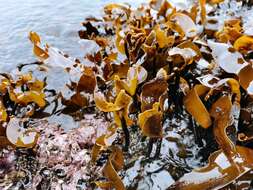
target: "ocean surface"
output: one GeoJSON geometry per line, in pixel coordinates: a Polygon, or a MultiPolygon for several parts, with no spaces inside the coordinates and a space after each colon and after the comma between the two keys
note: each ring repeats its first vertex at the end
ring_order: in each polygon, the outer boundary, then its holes
{"type": "Polygon", "coordinates": [[[67,53],[73,57],[79,57],[77,49],[79,47],[78,42],[79,38],[77,32],[82,27],[81,24],[85,17],[90,16],[100,16],[103,11],[103,6],[108,3],[114,2],[121,3],[126,2],[134,6],[137,6],[148,0],[0,0],[0,72],[11,72],[18,64],[30,63],[36,60],[32,52],[32,46],[28,38],[29,31],[36,31],[41,37],[43,42],[45,42],[60,49],[64,52],[67,53]]]}

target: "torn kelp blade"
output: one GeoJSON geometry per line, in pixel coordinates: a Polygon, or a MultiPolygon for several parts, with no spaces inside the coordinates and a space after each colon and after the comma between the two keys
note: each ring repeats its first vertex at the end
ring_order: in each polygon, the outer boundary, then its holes
{"type": "Polygon", "coordinates": [[[166,190],[199,190],[216,189],[220,189],[232,183],[237,179],[253,169],[253,150],[240,146],[236,146],[237,154],[231,158],[227,158],[224,153],[220,150],[212,154],[209,158],[209,163],[206,167],[194,170],[190,173],[186,174],[181,178],[174,184],[166,190]],[[234,161],[229,163],[229,159],[234,161]]]}
{"type": "Polygon", "coordinates": [[[18,147],[27,148],[31,148],[35,146],[38,138],[38,133],[35,131],[31,129],[26,129],[20,125],[24,122],[20,119],[16,118],[12,118],[9,122],[7,126],[6,133],[6,135],[8,139],[14,146],[18,147]]]}
{"type": "Polygon", "coordinates": [[[212,55],[216,62],[222,69],[228,73],[231,73],[238,74],[243,67],[244,69],[244,67],[249,64],[244,60],[243,55],[236,51],[232,52],[229,51],[229,49],[233,46],[223,43],[218,43],[210,40],[208,41],[208,45],[212,50],[212,55]]]}

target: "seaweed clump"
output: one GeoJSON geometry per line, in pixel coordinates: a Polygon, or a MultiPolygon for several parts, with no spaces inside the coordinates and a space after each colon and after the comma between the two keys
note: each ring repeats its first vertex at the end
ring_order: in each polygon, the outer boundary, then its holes
{"type": "MultiPolygon", "coordinates": [[[[41,113],[54,102],[56,107],[52,109],[50,115],[61,114],[69,114],[77,119],[84,119],[88,112],[95,114],[108,123],[101,132],[84,137],[92,141],[75,144],[72,137],[76,137],[75,130],[67,135],[53,134],[65,142],[70,138],[73,144],[67,143],[62,147],[58,146],[58,152],[63,152],[62,148],[70,150],[71,156],[65,160],[54,159],[48,163],[52,154],[40,161],[61,174],[61,168],[55,166],[66,160],[71,164],[79,163],[78,168],[67,167],[66,181],[77,170],[80,178],[85,179],[85,189],[97,188],[122,190],[127,189],[241,189],[250,188],[252,184],[253,156],[252,100],[253,94],[253,73],[252,60],[253,38],[245,30],[242,19],[234,16],[223,20],[218,20],[219,7],[227,4],[222,1],[210,1],[200,0],[186,8],[179,7],[166,0],[151,0],[149,4],[145,4],[134,10],[128,4],[109,4],[104,7],[104,15],[101,19],[89,18],[83,23],[84,29],[78,32],[82,43],[92,46],[94,51],[88,53],[81,59],[74,59],[48,44],[44,45],[37,33],[31,31],[29,36],[33,46],[33,51],[40,61],[37,68],[40,68],[39,75],[45,81],[33,79],[32,75],[21,75],[16,82],[10,76],[2,75],[0,93],[4,96],[0,100],[0,112],[4,142],[9,143],[16,147],[29,148],[37,148],[37,155],[45,148],[39,144],[44,140],[48,146],[57,143],[38,136],[44,133],[21,125],[25,119],[34,117],[34,113],[41,113]],[[21,116],[13,117],[18,106],[23,108],[31,105],[32,109],[21,116]],[[74,161],[75,151],[74,145],[87,159],[74,161]],[[54,82],[49,73],[59,73],[60,69],[62,80],[54,82]],[[92,176],[80,170],[85,167],[89,171],[97,171],[92,176]],[[165,182],[158,176],[166,176],[165,182]],[[20,88],[21,92],[15,92],[15,88],[20,88]],[[7,106],[11,106],[12,112],[8,111],[7,106]],[[221,27],[217,28],[221,22],[221,27]]],[[[68,182],[73,187],[80,181],[76,179],[68,182]]],[[[45,136],[50,139],[50,135],[45,136]]]]}

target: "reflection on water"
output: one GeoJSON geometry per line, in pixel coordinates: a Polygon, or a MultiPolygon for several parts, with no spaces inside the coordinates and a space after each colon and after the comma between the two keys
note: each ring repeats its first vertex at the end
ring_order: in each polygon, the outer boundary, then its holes
{"type": "MultiPolygon", "coordinates": [[[[62,0],[0,0],[0,13],[1,11],[0,22],[0,73],[5,72],[17,73],[17,65],[27,63],[31,63],[36,60],[32,52],[32,45],[28,39],[28,35],[29,31],[36,31],[41,37],[43,42],[46,42],[53,46],[58,48],[67,53],[73,57],[82,57],[86,51],[91,51],[78,42],[79,40],[78,31],[81,27],[81,22],[88,16],[100,16],[103,10],[104,5],[111,2],[127,2],[135,7],[146,0],[62,0]]],[[[52,72],[43,72],[37,69],[37,65],[30,65],[27,67],[23,67],[21,71],[25,73],[32,70],[37,79],[42,80],[46,78],[47,88],[55,90],[58,88],[64,87],[66,83],[66,74],[61,74],[65,71],[61,68],[52,69],[52,72]]],[[[39,118],[47,118],[49,122],[54,122],[60,125],[66,130],[78,127],[79,123],[72,116],[60,113],[51,115],[55,105],[51,99],[47,97],[49,104],[45,109],[44,112],[39,114],[39,118]]],[[[56,109],[62,109],[60,102],[56,109]]]]}
{"type": "Polygon", "coordinates": [[[0,19],[0,72],[9,72],[17,65],[21,63],[28,63],[35,60],[31,51],[32,47],[27,37],[29,31],[33,30],[39,33],[44,41],[68,53],[74,57],[80,56],[80,52],[77,51],[78,44],[77,43],[78,39],[77,32],[81,25],[81,23],[85,17],[92,15],[93,16],[97,16],[101,13],[103,5],[104,5],[110,2],[126,2],[135,6],[146,0],[6,0],[0,0],[0,10],[1,14],[0,19]]]}

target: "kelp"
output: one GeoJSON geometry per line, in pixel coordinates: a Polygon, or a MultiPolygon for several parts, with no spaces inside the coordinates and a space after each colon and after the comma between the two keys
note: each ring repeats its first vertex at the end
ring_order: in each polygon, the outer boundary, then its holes
{"type": "Polygon", "coordinates": [[[207,110],[201,100],[199,96],[200,96],[206,93],[209,89],[205,87],[200,85],[196,85],[193,89],[191,89],[184,99],[184,104],[187,110],[203,128],[207,128],[210,127],[212,122],[209,114],[207,110]]]}
{"type": "Polygon", "coordinates": [[[145,111],[139,114],[138,118],[138,122],[142,131],[142,133],[146,136],[153,138],[161,138],[163,137],[162,122],[162,113],[163,112],[159,111],[159,103],[154,103],[153,106],[153,108],[145,111]]]}
{"type": "Polygon", "coordinates": [[[197,34],[197,29],[196,25],[193,21],[188,15],[181,13],[176,13],[171,16],[171,20],[179,25],[186,36],[187,37],[195,37],[197,34]]]}
{"type": "Polygon", "coordinates": [[[15,146],[17,147],[30,148],[34,147],[36,144],[38,137],[39,134],[33,129],[26,129],[23,127],[22,126],[22,120],[21,120],[17,118],[11,118],[6,129],[6,136],[9,141],[10,142],[15,146]]]}
{"type": "Polygon", "coordinates": [[[46,48],[44,51],[40,46],[41,46],[41,42],[40,38],[38,34],[34,32],[30,32],[30,36],[29,37],[34,46],[33,47],[33,51],[34,53],[38,58],[39,59],[42,61],[46,60],[46,58],[47,60],[49,56],[46,48]]]}
{"type": "Polygon", "coordinates": [[[236,156],[232,158],[232,162],[229,162],[228,157],[220,150],[212,154],[209,158],[209,163],[206,167],[195,170],[188,174],[185,174],[180,180],[167,189],[178,189],[187,190],[194,189],[198,190],[203,189],[221,189],[227,186],[231,183],[245,174],[252,169],[252,157],[253,153],[252,150],[244,147],[236,146],[237,154],[236,156]]]}
{"type": "MultiPolygon", "coordinates": [[[[240,170],[233,174],[238,167],[233,155],[245,157],[244,151],[252,151],[242,147],[238,147],[227,135],[227,128],[233,124],[239,117],[240,110],[241,96],[240,85],[251,95],[251,78],[243,78],[251,73],[251,65],[242,54],[248,46],[244,37],[240,19],[229,20],[224,23],[223,29],[214,33],[211,40],[206,41],[203,37],[205,30],[201,31],[197,27],[198,18],[204,27],[208,23],[206,4],[217,4],[223,1],[200,1],[198,6],[193,6],[190,11],[178,11],[167,1],[151,1],[149,7],[157,11],[158,20],[153,24],[149,22],[145,25],[144,16],[138,20],[136,16],[131,18],[131,14],[127,14],[127,19],[123,21],[121,15],[113,22],[115,26],[115,46],[118,52],[125,55],[125,62],[120,64],[125,65],[125,69],[119,69],[124,71],[124,75],[114,74],[111,61],[106,62],[106,73],[106,78],[113,81],[112,92],[115,96],[113,101],[109,101],[105,98],[99,98],[95,93],[95,101],[99,110],[113,113],[115,123],[122,128],[122,123],[128,120],[131,109],[135,110],[134,115],[138,118],[137,122],[143,135],[153,139],[163,138],[163,120],[165,115],[174,113],[172,104],[178,108],[180,103],[184,105],[183,109],[187,111],[197,123],[205,129],[212,128],[215,140],[221,149],[210,157],[209,166],[192,173],[201,176],[201,170],[204,176],[210,174],[210,178],[204,179],[200,182],[184,183],[179,180],[174,187],[181,189],[192,189],[200,185],[199,189],[207,189],[213,187],[224,187],[240,177],[250,170],[240,170]],[[228,176],[224,183],[215,177],[211,173],[216,170],[214,162],[217,157],[221,157],[232,165],[226,174],[220,170],[220,177],[228,176]],[[196,75],[194,70],[195,64],[200,61],[206,61],[216,69],[220,69],[217,74],[212,72],[212,67],[208,67],[206,71],[207,75],[196,75]],[[125,101],[127,105],[123,108],[118,106],[116,102],[123,89],[133,100],[125,101]],[[186,74],[192,74],[196,76],[195,81],[186,74]],[[224,72],[230,74],[231,78],[224,76],[224,72]],[[142,80],[138,79],[138,75],[142,76],[142,80]],[[104,100],[99,103],[99,99],[104,100]]],[[[104,142],[105,136],[98,139],[99,143],[104,142]]],[[[252,161],[247,158],[246,165],[252,161]]],[[[112,15],[110,11],[105,14],[112,15]]],[[[115,8],[122,8],[115,6],[111,6],[115,8]]]]}
{"type": "Polygon", "coordinates": [[[103,173],[105,177],[110,181],[106,182],[96,182],[96,185],[99,187],[104,188],[102,189],[114,188],[117,190],[124,190],[125,188],[123,183],[117,173],[117,171],[121,170],[123,168],[124,162],[123,153],[120,148],[113,146],[112,148],[112,152],[108,160],[103,169],[103,173]]]}
{"type": "Polygon", "coordinates": [[[95,143],[93,147],[92,146],[91,154],[91,158],[94,163],[96,161],[98,157],[101,152],[101,151],[106,150],[107,150],[115,139],[116,128],[113,126],[112,126],[108,128],[108,130],[107,134],[105,134],[97,138],[95,143]]]}
{"type": "Polygon", "coordinates": [[[159,102],[159,98],[167,91],[168,86],[166,78],[167,76],[166,72],[165,71],[166,76],[159,76],[159,71],[157,75],[154,79],[147,82],[142,86],[142,91],[140,96],[141,104],[141,110],[144,111],[152,108],[152,107],[155,102],[159,102]]]}
{"type": "Polygon", "coordinates": [[[136,66],[134,67],[130,67],[128,71],[127,78],[126,80],[121,80],[119,76],[117,75],[116,74],[114,78],[115,82],[116,93],[123,89],[132,96],[135,94],[138,84],[139,84],[145,81],[147,77],[147,71],[141,66],[136,66]]]}
{"type": "Polygon", "coordinates": [[[122,109],[128,105],[128,99],[131,98],[130,96],[126,94],[125,90],[121,90],[118,94],[116,98],[114,103],[110,102],[107,102],[104,96],[101,92],[95,92],[94,97],[94,98],[96,105],[101,111],[108,112],[118,111],[122,109]]]}
{"type": "MultiPolygon", "coordinates": [[[[224,43],[225,43],[229,42],[233,44],[236,41],[240,38],[241,38],[242,32],[243,30],[241,26],[241,20],[239,19],[233,19],[225,21],[223,28],[223,29],[215,34],[217,39],[221,42],[224,43]]],[[[237,48],[234,49],[238,50],[237,48]]],[[[237,44],[239,42],[238,40],[237,44]]]]}
{"type": "Polygon", "coordinates": [[[252,50],[253,38],[249,36],[244,35],[242,36],[237,39],[236,40],[234,43],[234,45],[233,45],[236,50],[239,51],[248,51],[252,50]]]}
{"type": "Polygon", "coordinates": [[[1,121],[6,122],[8,117],[11,115],[6,111],[6,106],[3,98],[4,96],[14,103],[17,107],[17,105],[22,106],[27,106],[32,103],[35,103],[38,107],[42,108],[41,109],[45,107],[46,103],[45,94],[43,91],[44,87],[44,82],[36,79],[33,77],[31,73],[26,73],[28,74],[19,75],[17,79],[16,80],[11,77],[10,78],[4,77],[3,78],[1,82],[1,92],[3,96],[0,100],[1,120],[1,121]]]}
{"type": "Polygon", "coordinates": [[[175,2],[171,2],[167,0],[152,0],[149,4],[143,5],[134,10],[126,4],[113,3],[104,7],[104,15],[100,19],[90,18],[82,23],[85,30],[78,31],[80,38],[87,48],[93,46],[95,50],[78,59],[74,59],[52,46],[43,43],[38,34],[30,31],[29,38],[32,43],[34,55],[40,60],[39,64],[40,70],[46,76],[43,81],[37,79],[30,73],[21,74],[15,77],[5,74],[0,76],[0,118],[1,136],[4,144],[24,148],[32,148],[36,145],[39,133],[25,124],[25,120],[41,112],[54,99],[55,104],[62,103],[61,108],[57,107],[52,111],[53,115],[69,111],[72,116],[77,114],[81,118],[90,111],[110,122],[110,126],[102,134],[96,135],[97,139],[90,143],[95,145],[87,148],[90,154],[92,167],[99,167],[102,173],[94,172],[91,184],[103,189],[114,189],[121,190],[138,186],[128,184],[122,179],[133,161],[140,161],[144,168],[154,152],[156,160],[165,165],[156,171],[165,170],[171,172],[176,182],[163,189],[219,189],[240,186],[242,181],[249,176],[253,169],[252,150],[253,135],[251,123],[251,114],[250,108],[253,96],[252,37],[244,33],[244,27],[241,18],[230,18],[224,21],[222,28],[208,28],[213,24],[220,23],[215,18],[215,12],[223,1],[207,0],[200,0],[188,8],[177,7],[175,2]],[[163,141],[164,137],[169,144],[175,141],[180,150],[176,155],[171,149],[164,159],[163,147],[170,149],[163,141]],[[200,166],[207,165],[199,169],[190,168],[186,161],[189,156],[200,166]],[[14,108],[24,109],[29,106],[33,106],[26,114],[16,117],[14,108]],[[65,76],[60,78],[56,85],[52,85],[56,79],[58,75],[50,79],[49,72],[55,74],[60,73],[65,76]],[[194,145],[185,146],[180,142],[189,138],[194,145]],[[167,157],[173,158],[168,166],[164,163],[167,157]],[[177,157],[184,158],[184,163],[176,161],[177,157]],[[176,137],[169,137],[173,133],[177,133],[176,137]],[[179,125],[187,125],[186,129],[179,125]],[[142,144],[133,148],[138,143],[142,144]],[[195,144],[198,148],[194,149],[195,144]]]}
{"type": "Polygon", "coordinates": [[[8,114],[7,113],[5,106],[3,104],[3,100],[1,97],[0,102],[0,121],[3,122],[7,121],[8,114]]]}

